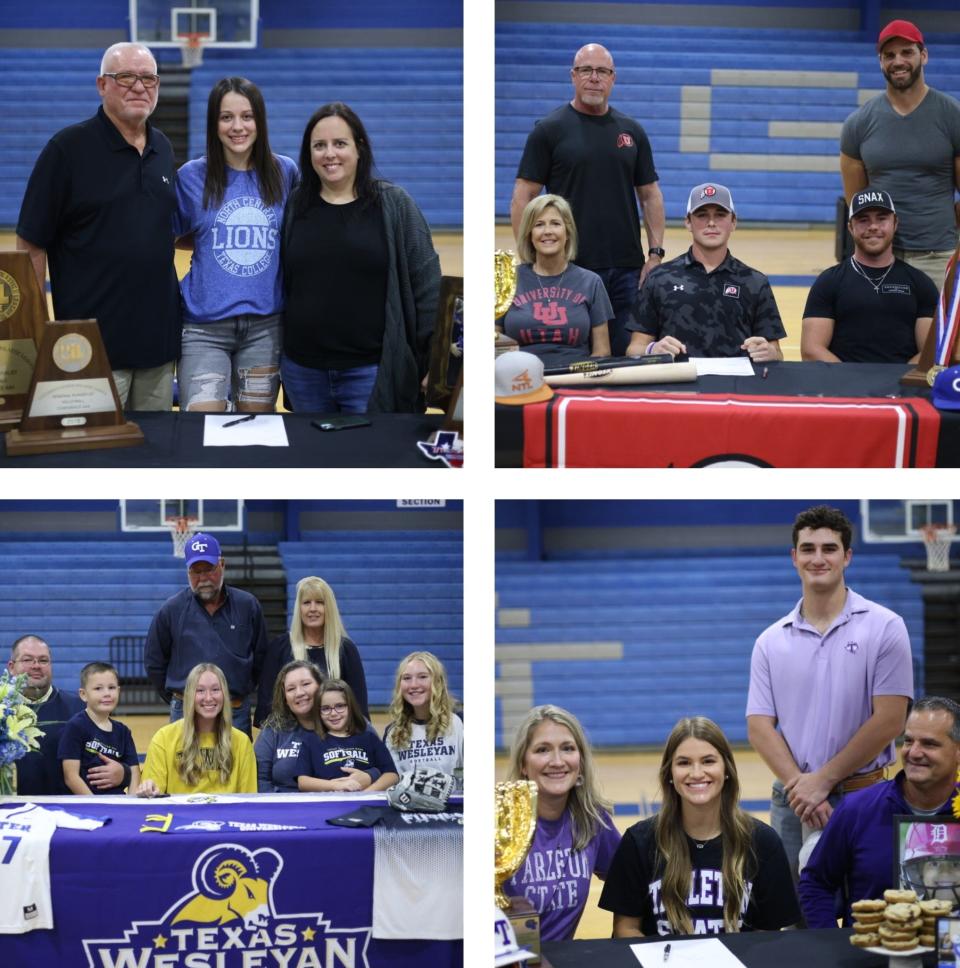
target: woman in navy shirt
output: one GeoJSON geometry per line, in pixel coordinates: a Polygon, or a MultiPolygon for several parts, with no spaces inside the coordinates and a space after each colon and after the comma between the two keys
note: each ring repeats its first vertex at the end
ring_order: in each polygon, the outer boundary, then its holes
{"type": "Polygon", "coordinates": [[[319,724],[317,697],[323,686],[323,679],[319,669],[311,661],[290,661],[281,670],[276,679],[273,692],[272,712],[258,735],[254,748],[257,761],[257,780],[258,792],[297,792],[297,765],[304,734],[314,734],[319,724]]]}

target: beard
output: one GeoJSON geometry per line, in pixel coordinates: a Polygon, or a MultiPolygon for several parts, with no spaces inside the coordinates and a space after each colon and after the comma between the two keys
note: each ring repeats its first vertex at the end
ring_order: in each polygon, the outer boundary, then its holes
{"type": "Polygon", "coordinates": [[[882,73],[887,83],[893,88],[899,91],[909,90],[921,78],[922,72],[922,67],[908,68],[908,72],[904,75],[894,78],[891,71],[885,69],[882,73]]]}

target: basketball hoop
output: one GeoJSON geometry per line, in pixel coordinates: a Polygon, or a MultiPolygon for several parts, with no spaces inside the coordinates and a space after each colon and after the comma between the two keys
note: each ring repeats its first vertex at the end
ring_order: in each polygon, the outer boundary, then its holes
{"type": "Polygon", "coordinates": [[[201,65],[203,58],[203,51],[202,47],[203,41],[207,39],[209,35],[191,32],[182,35],[178,38],[181,44],[182,62],[182,67],[192,69],[201,65]]]}
{"type": "Polygon", "coordinates": [[[955,525],[949,524],[929,524],[923,526],[919,529],[923,537],[927,556],[927,570],[931,572],[945,572],[950,570],[950,549],[952,541],[957,529],[955,525]]]}
{"type": "Polygon", "coordinates": [[[199,523],[198,519],[183,516],[166,519],[166,523],[170,531],[173,544],[173,556],[184,559],[186,544],[196,531],[196,527],[199,523]]]}

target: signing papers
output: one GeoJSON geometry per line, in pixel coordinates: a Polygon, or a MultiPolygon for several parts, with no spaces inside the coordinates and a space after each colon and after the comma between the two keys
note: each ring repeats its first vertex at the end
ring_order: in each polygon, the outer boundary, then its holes
{"type": "Polygon", "coordinates": [[[289,446],[282,415],[278,414],[256,414],[254,419],[243,419],[243,415],[231,414],[217,414],[205,416],[203,445],[207,447],[230,446],[250,446],[255,445],[277,447],[289,446]]]}
{"type": "Polygon", "coordinates": [[[712,375],[745,376],[754,376],[754,371],[753,365],[749,357],[711,358],[695,358],[691,357],[690,361],[696,365],[697,376],[712,375]]]}
{"type": "Polygon", "coordinates": [[[631,945],[631,950],[643,968],[678,968],[678,966],[698,966],[698,968],[745,968],[744,964],[736,957],[716,938],[674,940],[665,942],[653,942],[631,945]],[[664,950],[670,946],[669,958],[665,961],[664,950]]]}

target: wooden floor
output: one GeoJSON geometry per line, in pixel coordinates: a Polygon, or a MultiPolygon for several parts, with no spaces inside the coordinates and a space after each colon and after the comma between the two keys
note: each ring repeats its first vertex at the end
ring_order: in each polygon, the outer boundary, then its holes
{"type": "MultiPolygon", "coordinates": [[[[815,276],[835,263],[833,228],[795,229],[745,227],[736,230],[730,241],[730,249],[738,259],[769,276],[815,276]]],[[[800,360],[800,336],[803,311],[809,286],[804,285],[774,285],[774,293],[788,335],[780,344],[786,360],[800,360]]],[[[668,261],[687,250],[690,243],[690,233],[682,226],[667,226],[664,243],[668,261]]],[[[510,226],[498,225],[496,229],[496,248],[514,250],[515,245],[510,226]]]]}
{"type": "MultiPolygon", "coordinates": [[[[652,801],[659,801],[657,774],[661,754],[658,750],[648,752],[610,752],[597,755],[596,760],[603,794],[615,804],[617,809],[627,811],[634,807],[634,811],[613,817],[620,833],[650,813],[649,806],[652,801]]],[[[739,748],[734,751],[741,787],[741,800],[757,805],[769,802],[773,775],[755,752],[749,748],[739,748]]],[[[597,906],[603,883],[594,876],[586,907],[575,938],[604,938],[610,936],[612,929],[612,915],[597,906]]],[[[505,779],[508,767],[506,755],[498,755],[496,759],[496,780],[505,779]]],[[[769,809],[750,810],[751,814],[769,823],[769,809]]]]}

